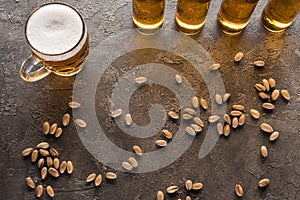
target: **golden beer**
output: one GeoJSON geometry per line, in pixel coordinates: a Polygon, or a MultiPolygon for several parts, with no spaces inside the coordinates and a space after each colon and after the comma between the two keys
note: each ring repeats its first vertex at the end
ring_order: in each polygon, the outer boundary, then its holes
{"type": "Polygon", "coordinates": [[[247,25],[249,22],[250,17],[258,2],[258,0],[223,0],[221,7],[218,14],[218,20],[221,30],[226,33],[231,34],[237,34],[241,32],[247,25]]]}
{"type": "Polygon", "coordinates": [[[193,34],[197,34],[201,29],[205,23],[208,10],[210,4],[210,0],[178,0],[177,3],[177,9],[175,19],[177,29],[183,33],[192,35],[193,34]]]}
{"type": "Polygon", "coordinates": [[[159,28],[162,26],[164,19],[164,14],[165,0],[132,0],[132,5],[133,11],[132,18],[134,23],[137,28],[140,28],[146,30],[154,30],[159,28]]]}
{"type": "Polygon", "coordinates": [[[64,60],[56,61],[48,61],[44,60],[33,53],[33,57],[42,62],[43,63],[45,68],[51,71],[56,74],[63,76],[71,76],[77,74],[82,68],[85,60],[88,55],[89,50],[89,46],[88,37],[80,50],[73,56],[64,60]]]}
{"type": "Polygon", "coordinates": [[[278,32],[283,31],[290,26],[300,10],[300,0],[270,0],[264,9],[262,15],[263,23],[265,28],[273,32],[278,32]]]}
{"type": "Polygon", "coordinates": [[[31,82],[39,80],[47,76],[52,72],[61,76],[71,76],[77,74],[82,69],[84,61],[85,61],[89,51],[89,40],[86,25],[82,17],[76,9],[64,3],[49,3],[41,6],[34,10],[29,16],[26,22],[25,31],[25,35],[27,42],[31,48],[32,54],[21,64],[20,75],[25,81],[31,82]]]}

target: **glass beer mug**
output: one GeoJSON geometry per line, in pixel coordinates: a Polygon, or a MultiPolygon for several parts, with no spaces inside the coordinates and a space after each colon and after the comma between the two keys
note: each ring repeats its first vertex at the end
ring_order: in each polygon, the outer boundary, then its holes
{"type": "Polygon", "coordinates": [[[84,65],[84,62],[88,54],[89,46],[88,35],[86,25],[82,17],[77,10],[69,5],[62,3],[49,3],[41,6],[32,11],[27,20],[25,28],[25,34],[26,40],[29,45],[32,52],[32,55],[27,58],[22,64],[20,70],[20,75],[25,81],[32,82],[37,81],[47,76],[52,72],[61,76],[71,76],[80,72],[84,65]]]}

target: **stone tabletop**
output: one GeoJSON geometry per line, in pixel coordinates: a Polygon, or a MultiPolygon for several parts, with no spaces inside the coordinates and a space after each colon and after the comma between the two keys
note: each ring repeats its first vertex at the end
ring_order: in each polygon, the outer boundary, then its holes
{"type": "MultiPolygon", "coordinates": [[[[86,80],[73,77],[59,77],[53,74],[40,81],[33,83],[24,82],[19,76],[20,63],[31,53],[24,37],[24,25],[30,11],[47,1],[32,1],[15,0],[0,2],[0,23],[1,27],[0,44],[1,61],[0,74],[0,167],[1,199],[6,200],[35,199],[35,192],[25,185],[25,178],[29,176],[37,183],[46,186],[51,185],[56,193],[54,199],[78,199],[82,200],[99,199],[143,199],[147,200],[156,199],[156,195],[159,190],[164,191],[166,199],[184,199],[188,195],[193,199],[209,199],[213,200],[238,199],[234,191],[235,185],[240,182],[244,189],[244,199],[293,200],[300,200],[300,138],[299,112],[300,88],[300,15],[288,30],[283,33],[270,33],[261,26],[261,12],[267,0],[260,0],[245,31],[241,35],[231,36],[223,34],[219,29],[216,22],[220,1],[212,1],[205,26],[200,34],[189,37],[204,48],[215,62],[221,64],[218,78],[223,81],[226,92],[231,93],[229,101],[223,105],[229,113],[233,104],[241,104],[245,106],[246,123],[232,131],[228,137],[221,136],[212,150],[203,158],[199,158],[198,153],[207,133],[208,118],[211,114],[211,109],[199,111],[206,125],[182,155],[171,164],[155,171],[144,173],[129,173],[114,168],[118,163],[103,163],[86,148],[80,134],[85,134],[84,129],[77,128],[72,120],[69,126],[63,128],[63,133],[59,139],[52,136],[43,136],[42,125],[45,121],[61,124],[61,118],[65,113],[74,114],[67,104],[72,100],[74,84],[78,83],[84,89],[86,80]],[[49,175],[45,180],[41,180],[36,164],[31,163],[30,158],[21,156],[24,148],[33,147],[45,140],[59,152],[61,160],[72,161],[75,171],[71,174],[64,173],[58,178],[54,178],[49,175]],[[259,97],[254,85],[268,78],[276,79],[276,88],[289,90],[291,98],[288,102],[281,97],[275,102],[276,109],[267,113],[261,106],[263,102],[259,97]],[[263,122],[271,124],[281,134],[275,142],[268,141],[269,134],[262,132],[258,126],[263,122]],[[100,188],[85,182],[87,176],[93,172],[104,175],[100,188]],[[204,184],[200,191],[188,191],[183,187],[187,179],[204,184]],[[258,188],[258,181],[263,178],[268,178],[271,184],[264,189],[258,188]],[[259,110],[262,117],[258,120],[254,120],[249,113],[251,108],[259,110]],[[233,61],[234,55],[240,50],[245,54],[240,64],[233,61]],[[166,187],[176,185],[180,188],[175,194],[166,195],[166,187]],[[253,60],[265,60],[266,66],[261,69],[253,67],[253,60]],[[106,180],[104,174],[110,171],[115,172],[119,177],[115,180],[106,180]],[[262,145],[267,146],[270,155],[263,159],[259,152],[262,145]]],[[[119,147],[130,152],[133,145],[138,144],[146,153],[158,150],[155,141],[163,138],[159,132],[148,138],[137,138],[130,136],[120,129],[110,115],[112,91],[118,80],[132,67],[152,62],[166,65],[178,71],[191,84],[198,98],[204,98],[209,102],[214,102],[201,76],[195,73],[191,65],[179,57],[157,49],[144,49],[123,55],[113,62],[100,79],[95,95],[95,108],[97,117],[107,137],[119,147]]],[[[125,0],[97,0],[79,1],[69,0],[64,2],[71,4],[81,12],[87,24],[90,40],[90,54],[96,49],[98,44],[119,33],[134,29],[131,19],[131,1],[125,0]]],[[[175,97],[174,92],[157,84],[145,84],[136,91],[130,99],[129,110],[135,123],[142,127],[151,123],[149,109],[155,104],[161,104],[164,109],[180,111],[179,101],[175,97]]],[[[164,29],[174,30],[174,19],[176,0],[166,2],[164,29]]],[[[179,121],[168,119],[163,127],[176,131],[180,125],[179,121]]],[[[45,191],[41,199],[49,199],[45,191]]],[[[102,152],[111,150],[102,148],[102,152]]]]}

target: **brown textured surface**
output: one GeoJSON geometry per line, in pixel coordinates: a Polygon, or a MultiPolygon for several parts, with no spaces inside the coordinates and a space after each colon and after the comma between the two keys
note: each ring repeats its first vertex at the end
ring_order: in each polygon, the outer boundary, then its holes
{"type": "MultiPolygon", "coordinates": [[[[51,75],[43,80],[35,83],[27,83],[21,80],[18,74],[19,67],[22,61],[30,52],[23,35],[24,24],[30,11],[43,1],[14,1],[1,1],[0,6],[1,41],[0,94],[0,163],[1,199],[34,199],[36,194],[25,186],[26,176],[39,177],[38,172],[35,166],[30,163],[29,159],[23,159],[21,155],[22,150],[35,145],[41,141],[46,140],[60,152],[62,159],[72,160],[75,172],[71,175],[64,175],[58,179],[48,178],[42,184],[52,185],[56,193],[56,199],[154,199],[158,190],[163,190],[171,184],[180,185],[179,193],[167,197],[167,199],[185,198],[188,193],[183,187],[186,179],[201,181],[204,186],[201,192],[189,192],[192,199],[237,199],[234,190],[235,184],[239,182],[244,186],[244,199],[293,200],[300,199],[300,164],[299,113],[300,87],[299,83],[300,73],[300,17],[284,34],[272,34],[263,29],[260,20],[260,14],[266,1],[260,1],[245,32],[238,36],[230,37],[222,34],[216,26],[216,16],[221,2],[213,1],[208,16],[207,22],[202,32],[192,38],[198,41],[211,55],[214,60],[222,64],[220,71],[227,91],[232,94],[229,104],[240,103],[247,107],[246,124],[232,133],[228,139],[221,138],[211,153],[203,159],[198,158],[197,153],[204,134],[196,138],[192,146],[176,162],[158,171],[145,174],[131,174],[118,172],[118,180],[103,183],[98,189],[84,183],[86,176],[93,172],[106,172],[106,167],[92,157],[85,149],[77,135],[73,123],[65,129],[61,138],[57,140],[51,137],[46,138],[41,134],[42,121],[59,122],[65,112],[71,112],[66,104],[71,100],[74,77],[64,78],[51,75]],[[277,88],[281,89],[285,88],[290,91],[292,98],[288,103],[280,98],[276,103],[276,109],[271,113],[263,114],[261,121],[268,121],[281,135],[274,145],[267,140],[267,135],[261,133],[258,126],[259,122],[251,119],[249,113],[250,107],[260,109],[261,102],[253,86],[264,78],[273,77],[277,82],[277,88]],[[257,188],[258,179],[268,177],[272,183],[264,190],[257,188]],[[260,157],[259,150],[262,144],[269,146],[269,156],[265,161],[260,157]],[[245,57],[238,66],[232,61],[235,53],[241,50],[245,53],[245,57]],[[267,63],[264,69],[253,69],[252,61],[262,59],[267,63]]],[[[92,47],[114,33],[132,28],[131,17],[131,2],[127,0],[106,1],[87,0],[89,1],[65,1],[75,6],[85,17],[90,35],[92,47]]],[[[148,86],[137,92],[132,104],[133,118],[140,124],[147,124],[148,118],[139,117],[145,112],[149,102],[144,106],[134,107],[135,103],[141,104],[140,98],[149,99],[145,94],[157,97],[159,103],[160,93],[171,97],[165,104],[177,103],[169,91],[159,91],[154,87],[148,86]]],[[[167,2],[165,27],[174,29],[174,13],[176,2],[167,2]]],[[[118,145],[125,149],[134,143],[125,137],[118,145]]],[[[151,151],[155,136],[149,141],[144,141],[143,145],[151,151]]],[[[104,94],[110,95],[111,84],[102,86],[104,94]]],[[[206,96],[207,91],[195,88],[199,96],[206,96]]],[[[116,80],[108,75],[103,78],[106,83],[116,80]]],[[[159,59],[163,55],[149,52],[159,59]]],[[[185,70],[186,77],[192,76],[185,70]]],[[[116,77],[121,73],[116,71],[116,77]]],[[[49,198],[44,194],[43,199],[49,198]]],[[[113,122],[107,119],[108,124],[113,122]]]]}

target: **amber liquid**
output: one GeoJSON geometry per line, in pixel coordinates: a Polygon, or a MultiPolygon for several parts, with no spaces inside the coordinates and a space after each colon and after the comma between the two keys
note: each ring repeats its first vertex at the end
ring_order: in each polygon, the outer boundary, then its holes
{"type": "Polygon", "coordinates": [[[73,56],[67,59],[59,61],[46,61],[34,54],[33,55],[35,58],[43,63],[46,69],[50,70],[52,72],[61,76],[71,76],[76,74],[79,72],[80,72],[84,65],[83,64],[88,54],[89,50],[89,46],[88,37],[87,37],[86,41],[78,53],[77,53],[73,56]]]}
{"type": "Polygon", "coordinates": [[[205,23],[208,10],[210,4],[210,0],[178,0],[177,3],[177,8],[175,20],[177,29],[182,32],[186,34],[195,34],[199,32],[205,23]]]}
{"type": "Polygon", "coordinates": [[[246,27],[249,22],[250,17],[257,4],[258,0],[223,0],[221,7],[218,14],[218,20],[221,30],[226,33],[232,34],[236,34],[240,32],[246,27]]]}
{"type": "Polygon", "coordinates": [[[300,10],[300,0],[270,0],[269,2],[264,9],[263,14],[262,12],[263,23],[266,29],[267,29],[273,32],[279,32],[283,31],[290,26],[300,10]]]}
{"type": "Polygon", "coordinates": [[[132,0],[133,14],[132,16],[135,26],[142,29],[156,29],[161,27],[163,23],[164,19],[164,14],[165,0],[132,0]]]}

